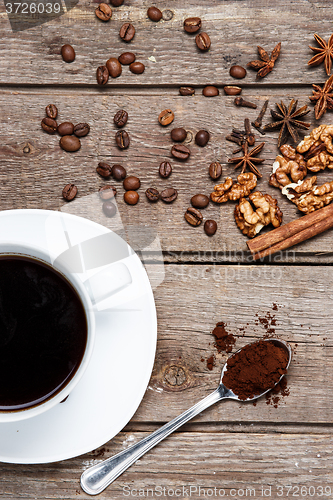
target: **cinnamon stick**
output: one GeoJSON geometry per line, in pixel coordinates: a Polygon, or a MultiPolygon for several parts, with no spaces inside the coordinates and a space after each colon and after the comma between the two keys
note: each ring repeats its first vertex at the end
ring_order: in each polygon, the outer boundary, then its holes
{"type": "Polygon", "coordinates": [[[285,249],[296,244],[319,234],[327,229],[333,227],[333,204],[332,204],[297,219],[276,229],[247,242],[248,247],[252,254],[256,254],[266,249],[271,249],[272,251],[265,254],[266,256],[279,250],[285,249]],[[294,235],[298,234],[309,228],[311,228],[309,232],[303,234],[301,239],[296,238],[295,240],[291,239],[294,235]],[[279,247],[275,250],[273,250],[279,242],[285,243],[283,242],[288,241],[288,246],[279,247]],[[322,223],[318,227],[317,223],[322,223]]]}

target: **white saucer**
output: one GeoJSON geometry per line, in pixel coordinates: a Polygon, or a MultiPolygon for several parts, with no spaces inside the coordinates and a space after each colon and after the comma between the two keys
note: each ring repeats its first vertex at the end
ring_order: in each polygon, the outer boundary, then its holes
{"type": "MultiPolygon", "coordinates": [[[[133,253],[125,262],[132,276],[131,293],[125,292],[126,299],[119,302],[115,308],[106,311],[96,312],[96,340],[91,361],[85,373],[66,401],[40,415],[18,422],[0,424],[0,461],[11,463],[47,463],[72,458],[98,448],[117,434],[130,420],[138,407],[145,393],[151,374],[155,356],[157,332],[156,312],[152,290],[146,272],[137,255],[133,253]]],[[[41,210],[11,210],[0,212],[0,242],[9,241],[31,245],[35,244],[46,250],[48,245],[46,230],[49,221],[65,220],[66,228],[72,245],[111,232],[107,228],[83,218],[64,213],[41,210]]]]}

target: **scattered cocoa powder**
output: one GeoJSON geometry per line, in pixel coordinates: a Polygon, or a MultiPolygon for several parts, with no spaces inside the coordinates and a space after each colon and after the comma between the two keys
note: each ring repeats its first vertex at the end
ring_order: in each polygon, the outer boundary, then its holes
{"type": "Polygon", "coordinates": [[[213,354],[212,356],[207,359],[207,367],[209,370],[213,370],[213,368],[215,365],[215,359],[213,354]]]}
{"type": "Polygon", "coordinates": [[[225,327],[228,326],[223,322],[218,322],[212,333],[215,337],[215,341],[214,345],[219,353],[223,352],[230,353],[236,341],[235,337],[227,332],[225,327]]]}
{"type": "Polygon", "coordinates": [[[282,396],[283,397],[288,396],[290,392],[288,387],[287,384],[287,378],[285,375],[278,384],[268,393],[265,395],[267,405],[272,405],[276,408],[277,408],[280,401],[282,396]]]}

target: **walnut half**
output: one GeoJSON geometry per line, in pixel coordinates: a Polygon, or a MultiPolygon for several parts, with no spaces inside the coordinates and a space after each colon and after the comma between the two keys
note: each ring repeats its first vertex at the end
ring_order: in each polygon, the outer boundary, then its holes
{"type": "Polygon", "coordinates": [[[261,192],[257,191],[249,195],[249,202],[245,198],[241,198],[238,205],[236,205],[234,213],[236,223],[240,230],[246,235],[251,238],[255,237],[261,230],[265,226],[271,224],[275,227],[280,227],[282,220],[282,213],[277,204],[277,200],[267,194],[263,195],[261,192]],[[256,209],[253,208],[252,203],[256,209]]]}
{"type": "Polygon", "coordinates": [[[234,184],[232,179],[229,177],[226,178],[225,182],[214,187],[214,192],[210,196],[211,200],[216,203],[223,203],[229,201],[235,201],[250,194],[252,190],[256,187],[257,183],[257,176],[253,173],[247,172],[242,174],[238,175],[237,180],[239,182],[234,184]]]}

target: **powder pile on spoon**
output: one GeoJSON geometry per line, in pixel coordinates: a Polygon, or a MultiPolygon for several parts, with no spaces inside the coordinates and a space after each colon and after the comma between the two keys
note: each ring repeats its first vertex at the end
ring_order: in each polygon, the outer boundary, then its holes
{"type": "Polygon", "coordinates": [[[289,359],[287,350],[271,341],[260,340],[246,346],[229,358],[227,362],[227,368],[224,374],[222,382],[226,387],[230,389],[242,400],[253,397],[268,390],[273,388],[283,374],[287,373],[287,367],[289,359]]]}

